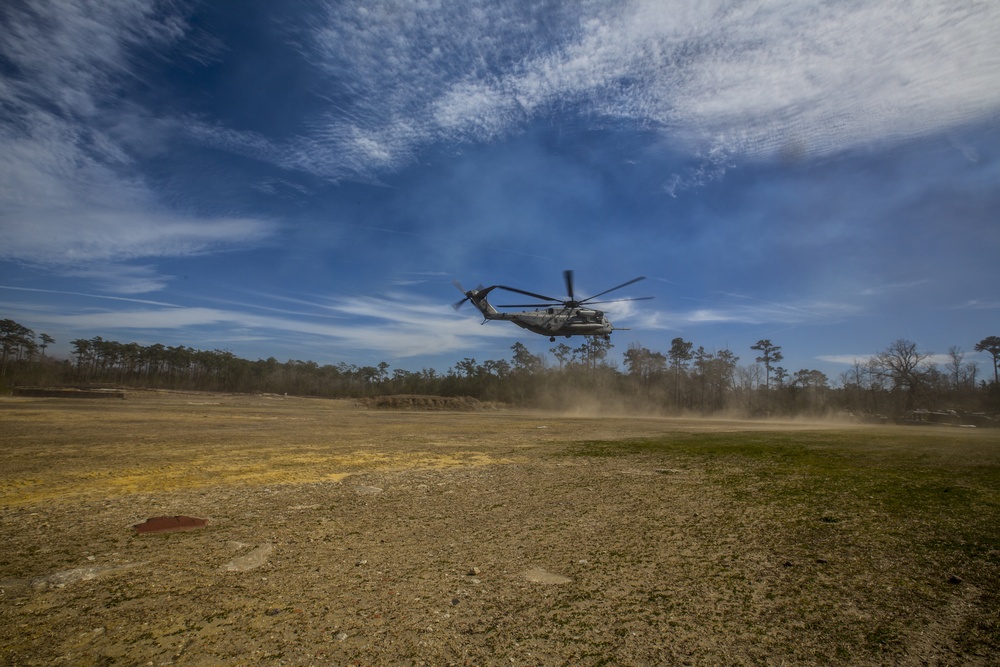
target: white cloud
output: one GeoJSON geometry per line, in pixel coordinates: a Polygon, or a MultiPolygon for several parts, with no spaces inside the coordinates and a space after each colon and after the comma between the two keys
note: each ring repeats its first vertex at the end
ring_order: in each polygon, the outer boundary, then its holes
{"type": "Polygon", "coordinates": [[[907,282],[878,284],[864,288],[859,292],[863,296],[878,296],[882,295],[908,291],[928,284],[930,281],[926,279],[921,279],[907,282]]]}
{"type": "MultiPolygon", "coordinates": [[[[136,49],[162,46],[184,35],[184,22],[156,1],[126,0],[99,3],[52,0],[27,9],[7,11],[2,54],[16,67],[16,76],[7,77],[0,89],[0,100],[6,108],[0,136],[0,258],[45,266],[66,275],[94,279],[104,288],[123,293],[139,293],[161,289],[169,278],[148,265],[132,266],[127,263],[137,259],[192,255],[255,243],[275,232],[275,225],[267,220],[230,218],[207,219],[170,212],[136,173],[128,145],[138,140],[132,110],[123,110],[116,94],[122,81],[139,75],[132,61],[136,49]]],[[[147,124],[146,134],[158,134],[147,124]]]]}
{"type": "Polygon", "coordinates": [[[63,266],[63,273],[74,278],[82,278],[109,292],[121,294],[142,294],[157,291],[165,288],[171,277],[163,275],[153,267],[148,265],[140,266],[110,262],[103,262],[95,263],[89,262],[77,267],[63,266]]]}
{"type": "MultiPolygon", "coordinates": [[[[54,264],[73,270],[75,275],[102,270],[91,265],[96,261],[119,261],[147,257],[168,257],[198,254],[260,240],[274,232],[274,225],[266,221],[240,218],[207,220],[147,212],[139,208],[107,211],[84,208],[78,211],[60,209],[34,210],[32,217],[16,217],[0,228],[0,257],[44,264],[54,264]]],[[[142,273],[144,269],[132,268],[135,273],[142,273]]]]}
{"type": "Polygon", "coordinates": [[[672,329],[682,325],[697,325],[727,323],[759,325],[781,325],[811,324],[834,321],[858,314],[862,308],[848,303],[828,301],[778,303],[737,294],[721,293],[719,299],[709,306],[696,307],[689,310],[675,311],[662,314],[659,320],[664,324],[672,323],[672,329]]]}
{"type": "MultiPolygon", "coordinates": [[[[666,192],[716,178],[735,158],[818,155],[879,141],[896,141],[990,117],[1000,109],[1000,4],[921,0],[914,2],[691,2],[654,0],[557,3],[509,2],[419,3],[397,0],[350,0],[330,4],[299,42],[305,58],[327,77],[331,97],[327,113],[311,120],[309,132],[287,142],[193,118],[169,119],[119,100],[122,83],[143,76],[134,54],[184,41],[200,57],[177,7],[152,0],[47,0],[5,12],[5,38],[0,48],[17,73],[0,81],[0,100],[6,110],[0,136],[0,256],[34,262],[129,262],[144,258],[184,255],[255,243],[274,232],[274,225],[264,220],[212,220],[172,212],[135,170],[135,155],[164,145],[166,135],[181,130],[201,142],[281,166],[329,177],[378,181],[381,174],[412,162],[420,149],[434,142],[487,141],[521,130],[529,121],[572,109],[596,124],[622,120],[657,129],[703,161],[682,177],[664,174],[666,192]]],[[[122,272],[121,290],[159,288],[168,278],[133,268],[122,272]]]]}
{"type": "Polygon", "coordinates": [[[130,49],[168,44],[184,35],[185,26],[181,17],[164,10],[163,4],[154,0],[109,0],[95,3],[84,0],[43,0],[31,3],[31,8],[11,7],[5,14],[5,36],[3,53],[17,68],[20,76],[9,81],[3,92],[7,102],[30,107],[41,101],[55,106],[60,116],[78,118],[99,114],[108,94],[114,90],[117,77],[134,75],[130,63],[130,49]]]}
{"type": "Polygon", "coordinates": [[[446,305],[404,295],[394,295],[386,298],[360,298],[338,299],[315,303],[294,316],[275,315],[275,309],[248,306],[242,309],[173,306],[135,299],[118,299],[144,305],[140,307],[117,310],[96,310],[88,308],[66,313],[67,306],[52,309],[28,308],[12,302],[5,304],[5,310],[14,317],[23,319],[36,329],[61,328],[87,337],[92,331],[109,338],[128,334],[166,336],[168,332],[179,332],[183,340],[197,340],[200,328],[211,328],[214,341],[221,332],[229,332],[227,339],[285,340],[289,335],[316,338],[325,355],[338,348],[346,352],[367,351],[400,358],[441,354],[474,349],[486,338],[507,338],[512,332],[501,323],[491,327],[480,326],[480,318],[456,316],[446,305]],[[327,316],[331,313],[338,316],[332,320],[327,316]]]}
{"type": "Polygon", "coordinates": [[[993,310],[1000,309],[1000,301],[990,300],[971,299],[962,304],[955,306],[956,309],[967,310],[993,310]]]}
{"type": "Polygon", "coordinates": [[[355,93],[346,112],[340,107],[330,113],[321,131],[295,148],[304,169],[324,169],[339,176],[346,169],[363,174],[371,168],[392,168],[407,162],[422,145],[437,140],[488,140],[516,130],[529,118],[543,116],[551,109],[574,106],[590,117],[625,119],[656,127],[711,163],[723,164],[734,157],[819,155],[880,141],[896,141],[988,118],[1000,108],[1000,52],[995,37],[1000,28],[1000,4],[926,0],[915,2],[673,2],[638,0],[624,4],[572,3],[549,18],[534,3],[421,4],[360,0],[332,5],[324,22],[313,32],[309,56],[355,93]]]}
{"type": "MultiPolygon", "coordinates": [[[[878,352],[866,355],[822,355],[817,357],[818,360],[836,364],[852,366],[856,364],[864,364],[873,358],[877,356],[878,352]]],[[[951,357],[947,354],[930,354],[922,351],[921,354],[927,354],[922,363],[926,366],[935,365],[941,367],[945,366],[951,362],[951,357]]]]}
{"type": "Polygon", "coordinates": [[[823,355],[816,357],[818,360],[830,363],[853,366],[855,364],[864,364],[875,355],[874,354],[856,355],[845,354],[843,355],[823,355]]]}
{"type": "MultiPolygon", "coordinates": [[[[88,299],[109,300],[107,301],[138,303],[149,305],[171,307],[176,307],[176,304],[172,304],[164,302],[145,299],[139,299],[128,297],[111,296],[103,294],[98,294],[60,290],[55,290],[35,288],[29,288],[7,285],[0,285],[0,289],[21,292],[36,293],[42,295],[63,295],[75,297],[83,297],[88,299]]],[[[14,308],[14,306],[6,303],[6,307],[14,308]]]]}

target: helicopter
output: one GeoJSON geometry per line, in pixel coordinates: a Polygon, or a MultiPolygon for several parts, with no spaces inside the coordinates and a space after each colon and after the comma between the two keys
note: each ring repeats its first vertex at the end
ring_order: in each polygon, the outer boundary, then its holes
{"type": "Polygon", "coordinates": [[[457,312],[468,300],[482,313],[485,322],[491,320],[510,321],[520,327],[537,334],[549,336],[550,342],[555,342],[557,336],[602,336],[608,340],[612,331],[624,329],[614,327],[602,311],[589,307],[596,304],[626,301],[648,300],[654,297],[623,298],[606,301],[592,301],[599,297],[645,279],[641,276],[584,299],[576,299],[574,289],[573,270],[565,270],[563,274],[567,289],[568,299],[561,299],[502,285],[482,286],[466,291],[457,280],[454,285],[464,294],[464,298],[452,305],[457,312]],[[496,288],[538,299],[542,303],[494,305],[488,301],[488,296],[496,288]],[[532,310],[511,313],[498,311],[497,308],[536,308],[532,310]]]}

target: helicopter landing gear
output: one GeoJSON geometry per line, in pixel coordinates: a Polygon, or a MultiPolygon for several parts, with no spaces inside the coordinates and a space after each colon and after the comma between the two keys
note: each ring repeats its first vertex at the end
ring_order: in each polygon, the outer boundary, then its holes
{"type": "Polygon", "coordinates": [[[555,342],[556,338],[554,336],[550,336],[549,340],[551,341],[549,342],[555,342]]]}

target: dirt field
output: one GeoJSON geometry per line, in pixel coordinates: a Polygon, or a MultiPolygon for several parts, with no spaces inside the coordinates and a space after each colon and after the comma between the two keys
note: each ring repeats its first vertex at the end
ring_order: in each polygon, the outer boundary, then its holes
{"type": "Polygon", "coordinates": [[[342,665],[793,665],[1000,665],[1000,547],[996,525],[1000,511],[1000,434],[972,429],[931,429],[552,415],[502,411],[439,412],[367,410],[347,401],[167,393],[128,393],[126,400],[0,398],[0,661],[9,665],[342,665]],[[206,528],[140,536],[132,526],[162,514],[208,518],[206,528]]]}

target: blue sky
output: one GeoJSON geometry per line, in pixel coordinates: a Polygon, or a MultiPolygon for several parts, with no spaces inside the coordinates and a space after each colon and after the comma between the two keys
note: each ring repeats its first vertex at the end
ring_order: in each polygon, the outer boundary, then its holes
{"type": "Polygon", "coordinates": [[[503,1],[433,2],[364,0],[218,3],[140,0],[14,0],[0,12],[0,315],[57,338],[49,353],[69,355],[71,339],[91,337],[232,351],[236,356],[445,370],[461,358],[508,359],[516,341],[543,355],[553,344],[507,323],[481,321],[474,309],[451,310],[460,295],[451,284],[504,284],[560,297],[563,269],[575,269],[577,294],[594,294],[639,275],[649,277],[617,294],[656,298],[605,307],[615,326],[613,360],[634,343],[665,353],[677,336],[713,351],[727,347],[752,364],[751,345],[764,337],[781,346],[787,370],[820,369],[835,380],[853,359],[865,359],[902,337],[941,357],[955,345],[987,372],[991,361],[972,347],[1000,327],[1000,3],[946,0],[866,2],[503,1]]]}

